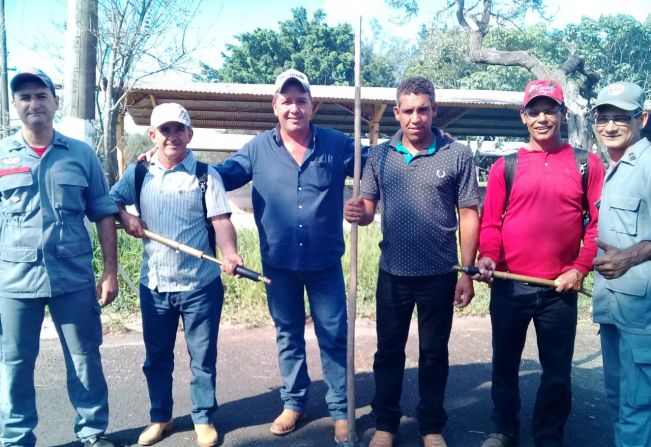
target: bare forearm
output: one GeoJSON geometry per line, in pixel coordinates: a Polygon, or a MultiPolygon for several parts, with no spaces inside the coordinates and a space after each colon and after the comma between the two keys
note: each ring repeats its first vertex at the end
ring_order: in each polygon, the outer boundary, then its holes
{"type": "Polygon", "coordinates": [[[231,254],[237,253],[237,236],[233,225],[229,218],[216,218],[212,220],[213,227],[216,233],[217,244],[223,256],[231,254]]]}
{"type": "Polygon", "coordinates": [[[463,208],[459,210],[459,231],[460,245],[461,261],[462,265],[474,265],[477,252],[478,244],[479,229],[480,223],[478,213],[476,208],[463,208]]]}
{"type": "Polygon", "coordinates": [[[115,216],[111,215],[103,218],[96,223],[98,237],[103,257],[104,272],[108,274],[117,274],[117,237],[115,225],[115,216]]]}

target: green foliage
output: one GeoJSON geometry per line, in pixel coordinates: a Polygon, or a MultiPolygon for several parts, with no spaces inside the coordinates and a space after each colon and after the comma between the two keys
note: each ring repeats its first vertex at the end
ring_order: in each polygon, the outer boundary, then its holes
{"type": "MultiPolygon", "coordinates": [[[[202,63],[200,74],[194,76],[195,80],[207,82],[263,83],[272,84],[279,73],[290,68],[295,68],[305,73],[314,85],[354,85],[354,33],[350,24],[340,24],[333,27],[325,23],[326,15],[322,10],[317,10],[310,20],[304,7],[292,9],[292,19],[279,23],[279,31],[259,28],[236,36],[238,43],[226,45],[226,53],[221,54],[225,62],[222,68],[216,69],[202,63]]],[[[391,86],[396,84],[391,58],[387,56],[378,56],[371,45],[366,45],[363,52],[364,60],[362,76],[367,86],[391,86]]]]}
{"type": "MultiPolygon", "coordinates": [[[[547,29],[543,24],[520,29],[512,27],[492,27],[483,39],[483,47],[511,51],[529,51],[549,67],[558,66],[566,60],[572,50],[585,58],[586,66],[600,70],[602,77],[598,87],[621,79],[639,83],[648,91],[651,87],[651,21],[641,23],[632,17],[624,15],[612,15],[595,20],[584,17],[580,23],[569,25],[562,29],[547,29]]],[[[406,70],[407,75],[419,74],[429,77],[438,88],[464,88],[520,91],[533,76],[526,69],[519,67],[474,64],[468,60],[468,37],[461,28],[441,29],[433,26],[422,41],[406,70]]]]}

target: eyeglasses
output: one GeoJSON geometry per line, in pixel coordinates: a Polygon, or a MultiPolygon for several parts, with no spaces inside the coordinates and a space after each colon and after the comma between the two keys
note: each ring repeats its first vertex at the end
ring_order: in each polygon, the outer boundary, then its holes
{"type": "Polygon", "coordinates": [[[608,125],[610,121],[613,121],[615,125],[620,126],[625,126],[630,124],[631,120],[640,116],[642,112],[639,111],[631,115],[627,114],[615,115],[604,115],[594,114],[594,120],[597,126],[602,127],[608,125]]]}
{"type": "Polygon", "coordinates": [[[531,118],[535,118],[539,116],[541,112],[542,113],[546,116],[555,116],[561,112],[562,108],[558,107],[554,108],[544,109],[531,109],[527,108],[523,109],[524,113],[531,118]]]}

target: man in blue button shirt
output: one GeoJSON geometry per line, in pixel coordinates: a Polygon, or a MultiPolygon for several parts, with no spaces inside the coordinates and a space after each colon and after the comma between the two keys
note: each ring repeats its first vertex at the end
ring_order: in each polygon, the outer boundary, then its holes
{"type": "Polygon", "coordinates": [[[334,421],[335,441],[341,441],[347,438],[346,353],[346,301],[341,261],[345,249],[342,229],[344,184],[345,176],[353,176],[354,142],[341,132],[312,125],[313,104],[307,76],[294,69],[281,73],[275,81],[276,91],[271,105],[280,124],[274,129],[261,133],[217,168],[227,190],[236,189],[253,180],[252,200],[255,220],[258,228],[264,274],[272,279],[272,284],[266,286],[269,310],[276,326],[280,371],[282,378],[281,396],[285,409],[271,425],[271,433],[284,435],[293,431],[306,410],[310,380],[307,370],[304,333],[305,321],[304,290],[307,295],[321,354],[324,381],[328,388],[326,399],[329,412],[334,421]]]}
{"type": "Polygon", "coordinates": [[[39,349],[39,337],[46,305],[57,330],[65,358],[68,394],[76,413],[74,428],[78,439],[87,447],[113,447],[103,436],[108,424],[108,388],[103,373],[99,348],[102,342],[101,307],[110,304],[118,294],[115,218],[118,209],[108,196],[109,190],[97,156],[88,145],[53,131],[53,118],[59,102],[51,79],[39,69],[30,69],[18,73],[11,81],[13,104],[23,125],[19,133],[0,141],[0,283],[0,441],[5,447],[37,445],[33,431],[37,423],[34,377],[35,364],[39,349]],[[104,264],[103,273],[96,286],[92,265],[92,244],[84,223],[84,216],[96,223],[104,264]]]}
{"type": "Polygon", "coordinates": [[[608,151],[611,163],[606,175],[599,207],[598,238],[599,253],[593,263],[595,268],[593,305],[594,321],[600,324],[600,331],[606,392],[615,422],[615,446],[620,447],[651,447],[651,261],[651,142],[640,134],[649,120],[649,112],[644,109],[645,94],[638,85],[628,82],[618,82],[605,87],[599,93],[593,110],[597,133],[608,151]]]}

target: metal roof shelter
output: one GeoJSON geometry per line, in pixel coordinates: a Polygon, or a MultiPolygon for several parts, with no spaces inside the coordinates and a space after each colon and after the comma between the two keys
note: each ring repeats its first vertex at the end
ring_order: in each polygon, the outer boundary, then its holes
{"type": "MultiPolygon", "coordinates": [[[[167,102],[177,102],[183,105],[191,115],[194,127],[203,128],[260,131],[274,127],[278,123],[270,106],[275,86],[264,84],[192,83],[170,85],[138,85],[125,98],[125,107],[137,125],[148,125],[152,109],[159,104],[167,102]]],[[[437,89],[435,94],[439,109],[435,124],[442,127],[455,136],[504,136],[527,137],[527,132],[518,115],[522,93],[498,91],[437,89]]],[[[316,109],[312,122],[353,134],[354,87],[344,86],[322,86],[314,85],[311,90],[316,109]]],[[[391,136],[399,127],[393,115],[392,108],[395,102],[395,88],[362,87],[362,120],[372,142],[381,134],[391,136]]]]}

